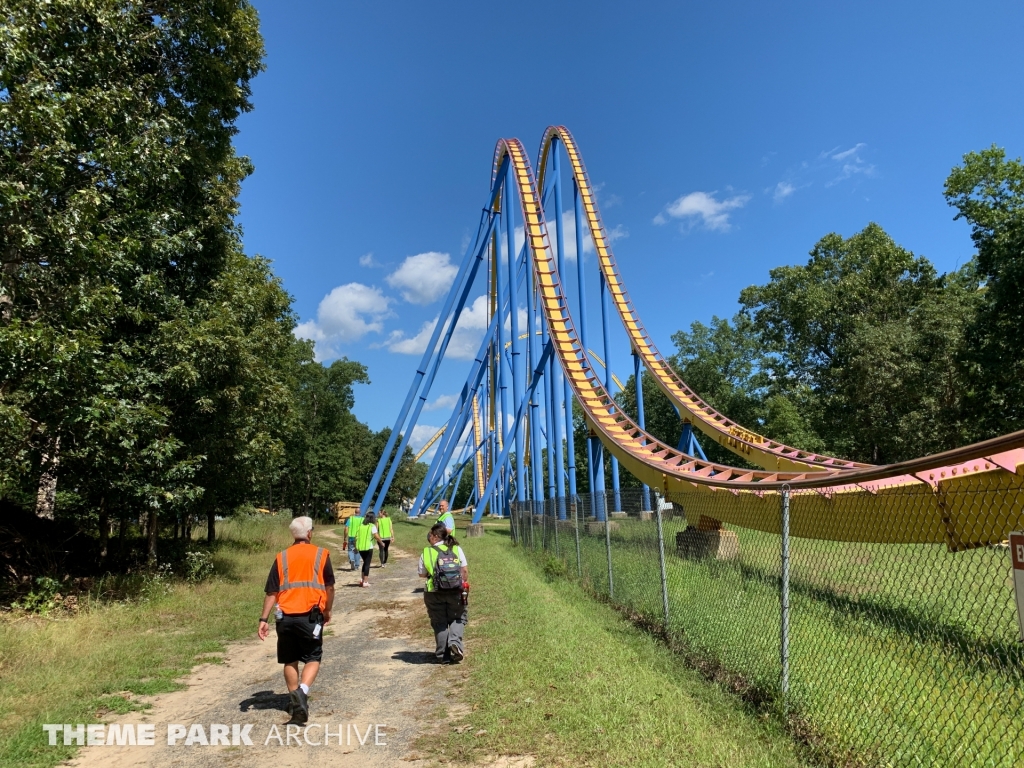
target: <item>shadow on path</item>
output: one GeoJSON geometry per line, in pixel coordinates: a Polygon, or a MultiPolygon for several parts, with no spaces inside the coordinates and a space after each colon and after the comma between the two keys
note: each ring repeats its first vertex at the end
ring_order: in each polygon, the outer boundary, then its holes
{"type": "Polygon", "coordinates": [[[250,697],[245,699],[239,703],[239,710],[242,712],[247,712],[251,710],[274,710],[287,711],[289,700],[289,696],[286,694],[276,693],[270,690],[254,692],[250,697]]]}

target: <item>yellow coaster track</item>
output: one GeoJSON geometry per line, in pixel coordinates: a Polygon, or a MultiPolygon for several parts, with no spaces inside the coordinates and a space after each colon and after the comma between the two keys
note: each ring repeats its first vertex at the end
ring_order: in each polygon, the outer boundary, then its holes
{"type": "MultiPolygon", "coordinates": [[[[954,451],[885,467],[858,466],[846,463],[823,466],[801,459],[802,471],[754,471],[698,460],[656,440],[623,413],[604,389],[579,340],[558,277],[541,202],[526,153],[518,139],[502,139],[495,149],[492,178],[508,155],[512,177],[518,193],[526,240],[533,256],[533,273],[555,354],[591,428],[606,447],[637,479],[666,493],[701,491],[732,494],[733,503],[717,505],[716,516],[725,522],[774,533],[780,532],[779,495],[785,485],[791,489],[790,517],[793,536],[844,541],[903,543],[944,543],[951,549],[962,549],[1003,540],[1009,530],[1024,526],[1024,493],[990,494],[999,502],[978,506],[977,495],[960,491],[1007,491],[1024,487],[1018,470],[1024,465],[1024,431],[954,451]],[[901,504],[886,503],[892,495],[901,495],[901,504]]],[[[767,460],[767,445],[743,439],[752,450],[767,460]]],[[[607,253],[607,241],[598,225],[595,246],[607,253]]],[[[597,214],[592,194],[584,200],[588,213],[597,214]]],[[[776,454],[778,461],[796,461],[795,457],[776,454]]],[[[722,425],[703,412],[719,433],[722,425]]],[[[574,161],[582,172],[578,151],[574,161]]]]}
{"type": "Polygon", "coordinates": [[[477,490],[477,499],[483,498],[484,491],[486,486],[485,468],[483,452],[480,446],[482,439],[482,431],[479,401],[478,396],[474,396],[472,402],[473,439],[474,443],[477,490]]]}
{"type": "Polygon", "coordinates": [[[695,427],[731,451],[764,469],[796,471],[850,469],[869,465],[802,451],[769,439],[728,419],[699,398],[682,380],[657,349],[630,300],[617,266],[600,217],[596,199],[580,153],[570,132],[563,126],[551,126],[545,131],[539,155],[538,189],[543,190],[547,156],[554,138],[561,141],[568,156],[600,267],[623,326],[627,332],[632,348],[639,353],[644,365],[657,385],[695,427]]]}

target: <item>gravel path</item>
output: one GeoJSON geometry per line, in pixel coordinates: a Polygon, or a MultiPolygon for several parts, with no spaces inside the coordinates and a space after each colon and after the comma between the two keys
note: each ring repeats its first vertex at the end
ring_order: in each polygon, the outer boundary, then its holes
{"type": "Polygon", "coordinates": [[[184,767],[270,765],[280,768],[291,766],[361,766],[423,765],[419,755],[412,752],[412,743],[430,724],[449,683],[464,678],[461,668],[430,665],[433,643],[422,602],[422,580],[416,574],[416,557],[393,549],[387,569],[373,565],[370,588],[358,588],[357,574],[347,570],[348,558],[340,549],[341,540],[328,530],[320,538],[330,547],[338,581],[334,619],[325,632],[324,663],[310,695],[310,724],[330,725],[330,744],[313,746],[303,740],[323,742],[323,728],[311,728],[305,734],[294,726],[290,744],[285,726],[287,697],[280,665],[276,663],[275,633],[262,643],[254,637],[229,645],[221,663],[198,666],[186,680],[187,689],[144,699],[153,705],[149,710],[131,713],[109,722],[156,725],[154,746],[95,746],[83,748],[71,765],[86,768],[121,768],[129,766],[180,766],[184,767]],[[213,724],[239,725],[239,745],[185,745],[187,735],[174,746],[168,746],[168,726],[202,724],[209,740],[213,724]],[[241,729],[250,724],[251,746],[241,743],[241,729]]]}

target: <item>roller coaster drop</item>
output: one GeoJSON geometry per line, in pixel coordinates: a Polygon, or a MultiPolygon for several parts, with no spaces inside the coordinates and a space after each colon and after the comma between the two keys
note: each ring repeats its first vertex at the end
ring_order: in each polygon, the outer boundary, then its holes
{"type": "MultiPolygon", "coordinates": [[[[499,139],[494,155],[490,187],[474,240],[463,260],[361,506],[378,512],[398,464],[386,459],[404,452],[481,268],[486,270],[490,322],[448,423],[430,442],[438,445],[410,514],[417,515],[448,491],[453,496],[465,469],[474,467],[475,523],[486,512],[505,516],[513,503],[532,503],[537,515],[547,507],[562,520],[577,491],[571,402],[579,403],[590,431],[587,448],[589,487],[604,499],[606,450],[609,454],[613,510],[620,509],[619,463],[643,483],[643,505],[650,509],[650,487],[665,495],[686,492],[730,493],[731,503],[716,505],[723,522],[774,533],[780,532],[779,495],[788,490],[791,534],[825,540],[894,543],[943,543],[955,551],[1005,540],[1009,531],[1024,527],[1024,494],[1004,492],[1024,486],[1024,431],[940,454],[886,466],[872,466],[807,452],[773,441],[727,419],[701,400],[679,377],[656,348],[626,292],[600,218],[596,198],[574,139],[565,127],[551,127],[543,134],[535,178],[522,144],[517,139],[499,139]],[[629,338],[636,380],[644,369],[671,401],[685,424],[679,448],[665,445],[645,431],[642,387],[637,387],[637,420],[620,410],[611,394],[613,379],[609,337],[612,304],[629,338]],[[563,285],[567,280],[561,164],[564,153],[572,181],[579,325],[574,324],[563,285]],[[584,276],[584,226],[590,235],[599,269],[603,361],[588,347],[587,298],[584,276]],[[763,470],[756,471],[707,462],[692,432],[697,430],[763,470]],[[967,509],[964,491],[995,491],[985,509],[967,509]],[[811,507],[823,497],[829,500],[830,514],[810,514],[811,507]],[[545,210],[553,213],[556,247],[551,246],[545,210]],[[906,499],[900,505],[886,504],[886,496],[899,493],[906,499]],[[517,217],[522,221],[523,244],[516,249],[517,217]],[[525,305],[526,328],[520,328],[521,299],[525,305]],[[592,357],[603,367],[603,377],[592,367],[592,357]]],[[[608,511],[591,496],[589,513],[601,522],[608,511]]],[[[701,521],[715,527],[720,520],[701,521]]]]}

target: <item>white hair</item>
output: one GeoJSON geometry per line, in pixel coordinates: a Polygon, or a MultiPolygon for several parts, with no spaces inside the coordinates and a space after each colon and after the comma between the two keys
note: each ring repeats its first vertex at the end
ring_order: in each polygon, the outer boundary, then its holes
{"type": "Polygon", "coordinates": [[[295,540],[303,539],[307,539],[310,532],[313,528],[313,520],[308,516],[301,516],[293,519],[290,524],[289,528],[295,540]]]}

